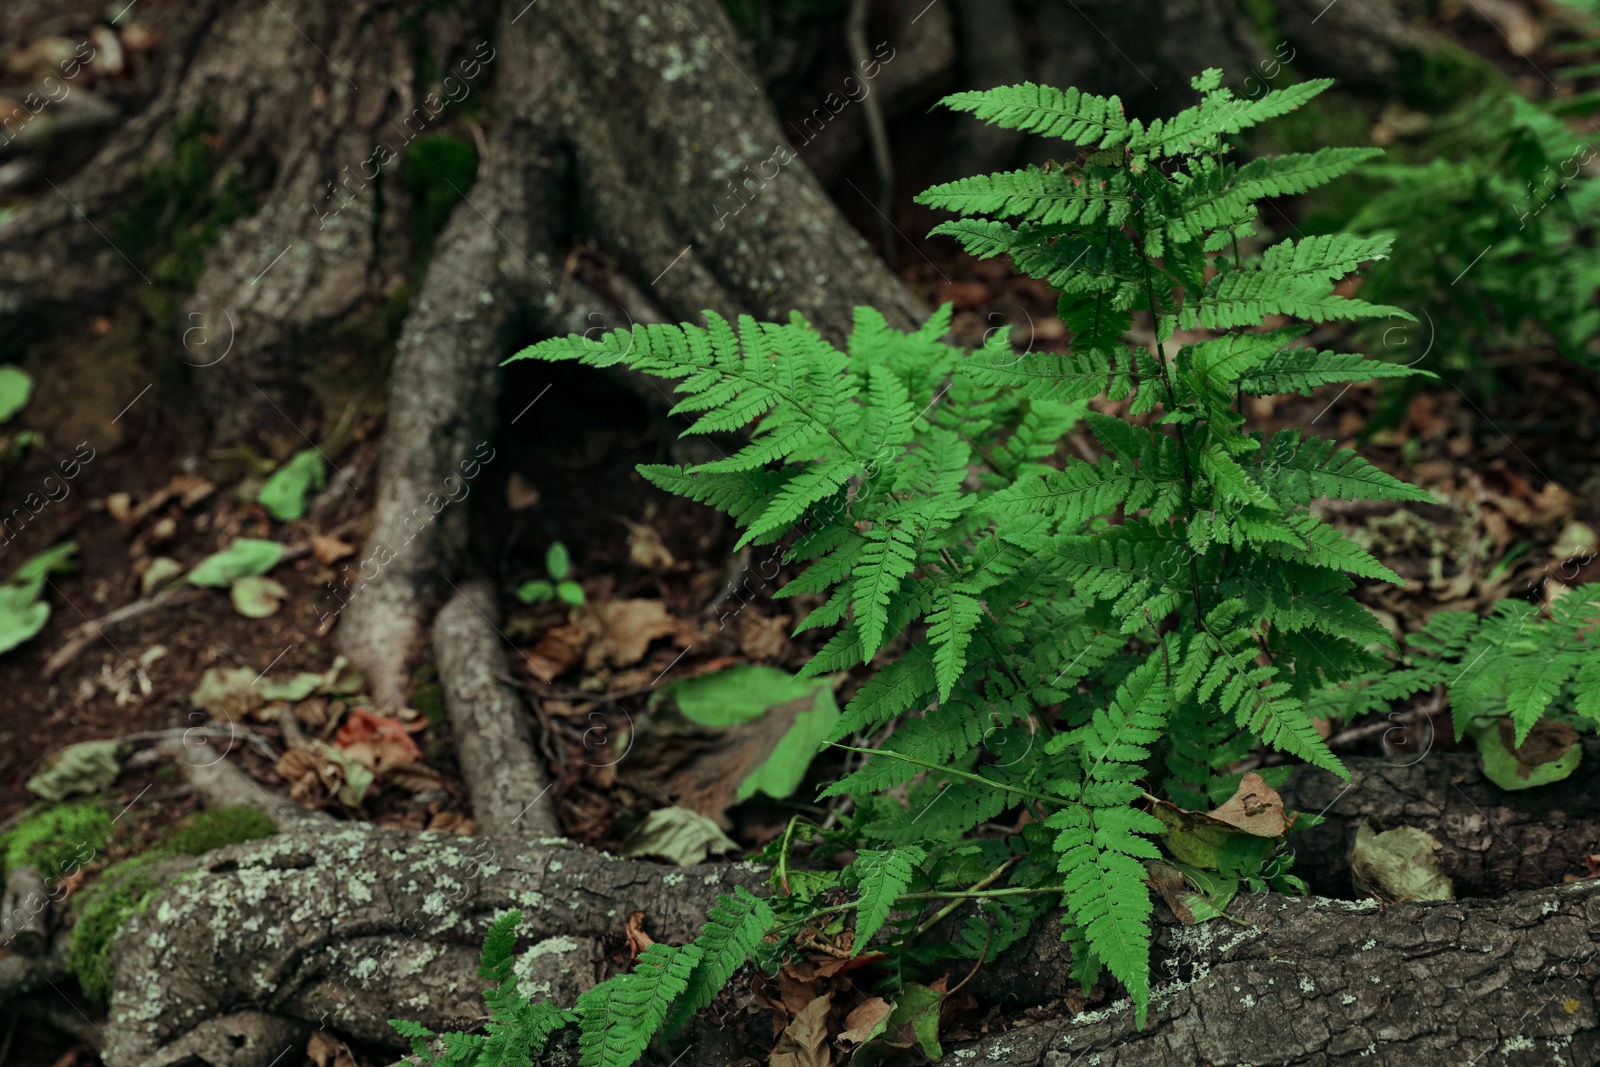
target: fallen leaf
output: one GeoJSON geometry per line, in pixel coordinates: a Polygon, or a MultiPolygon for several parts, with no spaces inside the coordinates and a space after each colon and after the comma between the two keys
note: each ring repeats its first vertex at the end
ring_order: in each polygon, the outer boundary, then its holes
{"type": "Polygon", "coordinates": [[[127,523],[132,516],[132,499],[131,494],[124,492],[117,492],[108,495],[105,500],[107,510],[118,522],[127,523]]]}
{"type": "Polygon", "coordinates": [[[73,795],[99,793],[113,785],[120,773],[121,763],[118,753],[119,743],[114,740],[99,740],[70,745],[47,756],[36,773],[26,783],[26,788],[45,799],[59,802],[73,795]]]}
{"type": "Polygon", "coordinates": [[[1515,728],[1509,718],[1501,717],[1473,731],[1485,777],[1504,790],[1524,790],[1560,781],[1570,776],[1580,764],[1583,752],[1578,733],[1568,724],[1543,718],[1533,725],[1521,746],[1515,745],[1515,728]]]}
{"type": "Polygon", "coordinates": [[[436,814],[428,821],[426,829],[432,831],[451,832],[461,836],[471,836],[474,832],[475,828],[473,820],[457,812],[451,811],[444,811],[436,814]]]}
{"type": "Polygon", "coordinates": [[[573,623],[546,631],[538,640],[532,648],[524,653],[525,662],[531,674],[547,684],[579,664],[582,657],[582,651],[587,641],[587,632],[581,624],[573,623]]]}
{"type": "Polygon", "coordinates": [[[297,702],[307,699],[321,687],[324,676],[311,672],[300,672],[282,681],[258,683],[263,700],[297,702]]]}
{"type": "Polygon", "coordinates": [[[835,1039],[842,1045],[861,1045],[885,1030],[894,1007],[881,997],[873,997],[865,1001],[850,1012],[845,1021],[845,1028],[835,1039]]]}
{"type": "Polygon", "coordinates": [[[277,773],[291,784],[290,796],[304,807],[319,808],[335,798],[350,808],[358,808],[375,777],[372,771],[357,759],[321,741],[311,741],[306,747],[291,749],[282,756],[276,766],[277,773]]]}
{"type": "Polygon", "coordinates": [[[1352,879],[1356,888],[1387,904],[1423,901],[1455,900],[1453,885],[1440,868],[1436,853],[1443,846],[1431,835],[1414,827],[1401,827],[1386,831],[1370,816],[1358,826],[1351,867],[1352,879]]]}
{"type": "Polygon", "coordinates": [[[649,856],[664,859],[680,866],[692,866],[703,862],[711,855],[738,851],[739,846],[727,836],[715,822],[698,813],[674,806],[653,811],[620,843],[623,857],[634,858],[649,856]]]}
{"type": "Polygon", "coordinates": [[[660,600],[633,599],[611,601],[596,605],[586,617],[592,621],[596,636],[586,653],[586,668],[592,671],[606,663],[615,668],[630,666],[643,658],[651,641],[680,633],[685,625],[670,614],[660,600]]]}
{"type": "Polygon", "coordinates": [[[829,1067],[832,1061],[831,1053],[826,1044],[828,1035],[826,1024],[831,1005],[831,995],[824,994],[811,1000],[784,1030],[769,1056],[768,1067],[829,1067]]]}
{"type": "Polygon", "coordinates": [[[510,476],[507,483],[507,504],[514,511],[522,510],[537,504],[540,498],[540,491],[525,479],[520,472],[513,471],[510,476]]]}
{"type": "Polygon", "coordinates": [[[1294,819],[1286,816],[1281,796],[1257,773],[1252,771],[1244,774],[1233,796],[1225,803],[1208,814],[1208,818],[1254,836],[1272,838],[1283,837],[1294,819]]]}
{"type": "Polygon", "coordinates": [[[321,688],[324,693],[331,695],[352,695],[360,692],[364,683],[361,671],[343,655],[337,655],[328,670],[324,674],[321,688]]]}
{"type": "Polygon", "coordinates": [[[359,760],[368,769],[378,772],[420,760],[421,751],[400,722],[393,718],[378,716],[368,709],[359,707],[351,711],[335,736],[335,742],[344,753],[359,760]]]}
{"type": "Polygon", "coordinates": [[[236,579],[263,575],[272,569],[281,559],[285,546],[277,542],[246,538],[235,538],[228,548],[206,557],[189,572],[188,581],[196,586],[229,587],[236,579]]]}
{"type": "Polygon", "coordinates": [[[280,582],[259,575],[235,579],[230,590],[230,597],[237,612],[248,618],[265,618],[277,613],[289,592],[280,582]]]}
{"type": "Polygon", "coordinates": [[[790,635],[792,619],[789,615],[762,616],[751,613],[741,614],[739,623],[741,651],[753,661],[760,662],[785,660],[795,650],[790,635]]]}
{"type": "Polygon", "coordinates": [[[302,518],[306,512],[311,494],[326,483],[326,464],[319,449],[313,448],[299,451],[269,477],[258,493],[256,499],[278,521],[293,521],[302,518]]]}
{"type": "Polygon", "coordinates": [[[313,555],[321,564],[328,565],[355,554],[355,547],[331,535],[315,534],[311,539],[313,555]]]}
{"type": "Polygon", "coordinates": [[[203,673],[200,683],[190,695],[190,700],[193,705],[210,713],[214,718],[232,721],[240,721],[267,700],[259,686],[255,685],[256,673],[248,668],[220,668],[212,667],[203,673]]]}
{"type": "Polygon", "coordinates": [[[645,570],[664,571],[673,568],[677,562],[665,545],[656,529],[648,524],[622,519],[629,531],[627,539],[630,563],[645,570]]]}
{"type": "Polygon", "coordinates": [[[326,1031],[320,1030],[313,1033],[308,1043],[306,1054],[318,1067],[356,1067],[356,1062],[349,1048],[342,1042],[326,1031]]]}
{"type": "Polygon", "coordinates": [[[625,928],[625,932],[629,946],[630,958],[637,959],[638,955],[647,948],[656,943],[645,930],[643,924],[647,914],[643,911],[634,911],[630,916],[625,928]]]}
{"type": "Polygon", "coordinates": [[[181,563],[168,557],[155,557],[148,562],[141,573],[140,580],[141,595],[148,596],[156,590],[182,576],[184,569],[181,563]]]}

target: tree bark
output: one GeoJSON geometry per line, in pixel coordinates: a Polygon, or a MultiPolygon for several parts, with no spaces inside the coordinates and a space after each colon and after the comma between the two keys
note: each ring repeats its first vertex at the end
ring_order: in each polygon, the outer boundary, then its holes
{"type": "Polygon", "coordinates": [[[873,304],[902,326],[917,322],[923,312],[834,208],[815,179],[796,162],[765,95],[742,67],[743,48],[716,0],[660,0],[627,6],[559,0],[524,9],[506,6],[497,39],[502,115],[491,134],[477,185],[452,216],[399,342],[374,529],[364,559],[375,560],[376,576],[363,582],[341,627],[340,644],[364,669],[380,703],[403,704],[408,670],[465,546],[465,509],[449,508],[433,523],[426,502],[452,492],[474,447],[493,438],[498,364],[518,337],[627,326],[629,316],[615,313],[574,323],[567,300],[574,287],[556,264],[580,225],[621,261],[625,271],[672,321],[693,320],[703,308],[780,320],[796,309],[838,341],[846,334],[853,304],[873,304]]]}
{"type": "MultiPolygon", "coordinates": [[[[1169,917],[1160,926],[1152,970],[1165,980],[1153,991],[1148,1022],[1140,1029],[1125,999],[1104,1010],[1015,1030],[945,1056],[946,1066],[1001,1061],[1013,1067],[1142,1067],[1180,1063],[1209,1067],[1247,1063],[1262,1067],[1356,1064],[1439,1067],[1600,1063],[1600,1021],[1596,1012],[1596,982],[1600,977],[1600,881],[1586,880],[1502,898],[1391,907],[1269,895],[1243,900],[1228,910],[1244,927],[1220,921],[1184,928],[1169,917]]],[[[1058,971],[1059,945],[1055,956],[1041,962],[1041,971],[1058,971]]]]}
{"type": "MultiPolygon", "coordinates": [[[[761,893],[766,872],[754,863],[678,868],[618,860],[552,838],[536,842],[383,831],[366,826],[293,821],[275,838],[207,855],[194,878],[171,886],[118,936],[110,1038],[144,1058],[214,1039],[185,1036],[237,1003],[304,1027],[324,1026],[376,1044],[397,1044],[383,1020],[404,1015],[437,1029],[472,1028],[483,1021],[473,970],[483,934],[496,915],[514,906],[526,914],[519,951],[528,990],[565,1003],[622,963],[623,928],[631,911],[643,906],[652,938],[679,943],[694,935],[715,895],[740,884],[761,893]]],[[[1600,933],[1600,884],[1587,880],[1494,899],[1389,908],[1320,898],[1244,897],[1229,909],[1236,920],[1183,928],[1167,915],[1158,924],[1152,965],[1159,989],[1150,1029],[1137,1035],[1127,1014],[1013,1031],[1022,1063],[1067,1064],[1057,1040],[1075,1034],[1073,1048],[1125,1057],[1101,1063],[1339,1063],[1372,1044],[1381,1063],[1457,1064],[1459,1048],[1522,1035],[1537,1045],[1530,1059],[1484,1057],[1482,1063],[1549,1062],[1547,1041],[1572,1036],[1571,1064],[1597,1039],[1591,983],[1600,973],[1586,955],[1600,933]],[[1521,1015],[1558,996],[1560,1011],[1521,1015]],[[1261,1011],[1272,1011],[1273,1027],[1256,1025],[1261,1011]]],[[[979,969],[970,988],[984,1001],[1014,1007],[1045,1004],[1070,993],[1069,958],[1054,918],[1045,918],[1022,944],[979,969]]],[[[1331,808],[1330,825],[1368,814],[1425,827],[1429,782],[1454,775],[1469,796],[1487,789],[1454,754],[1436,753],[1418,765],[1398,768],[1377,760],[1350,760],[1356,780],[1389,783],[1350,815],[1331,808]]],[[[1305,793],[1297,781],[1284,794],[1303,809],[1305,793]]],[[[707,1042],[694,1062],[733,1062],[717,1059],[707,1042]]]]}
{"type": "Polygon", "coordinates": [[[1460,896],[1495,896],[1512,890],[1547,887],[1561,883],[1565,876],[1587,874],[1586,852],[1600,842],[1600,807],[1594,800],[1600,789],[1600,739],[1584,739],[1585,756],[1574,774],[1563,782],[1524,791],[1504,791],[1484,778],[1476,753],[1431,751],[1415,763],[1369,758],[1347,760],[1353,779],[1348,783],[1313,767],[1298,768],[1282,793],[1289,809],[1328,816],[1326,824],[1291,835],[1295,872],[1325,896],[1358,898],[1350,878],[1349,859],[1357,828],[1367,816],[1377,817],[1387,828],[1407,824],[1432,834],[1441,844],[1438,860],[1460,896]]]}
{"type": "Polygon", "coordinates": [[[742,885],[758,890],[764,880],[762,867],[746,864],[678,868],[618,860],[554,838],[531,844],[376,830],[363,823],[332,831],[295,826],[267,840],[208,853],[193,877],[174,883],[120,931],[115,942],[117,965],[106,1037],[133,1064],[143,1064],[217,1016],[243,1003],[310,1028],[325,1026],[365,1041],[402,1048],[386,1019],[409,1016],[435,1029],[471,1029],[482,1023],[481,981],[473,976],[483,936],[496,917],[512,907],[524,911],[518,970],[527,991],[566,1004],[604,975],[606,955],[624,945],[628,916],[643,907],[652,937],[682,941],[697,931],[717,893],[742,885]]]}

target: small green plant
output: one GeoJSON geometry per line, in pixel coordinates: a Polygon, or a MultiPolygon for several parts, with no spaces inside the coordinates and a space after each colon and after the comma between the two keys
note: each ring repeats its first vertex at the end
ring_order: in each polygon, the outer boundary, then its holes
{"type": "MultiPolygon", "coordinates": [[[[1488,617],[1460,611],[1435,613],[1423,628],[1407,638],[1406,654],[1398,664],[1384,664],[1319,693],[1311,703],[1318,713],[1344,721],[1383,710],[1410,696],[1437,688],[1448,693],[1457,740],[1470,733],[1478,738],[1480,750],[1498,747],[1501,720],[1509,727],[1510,748],[1523,746],[1540,721],[1600,727],[1600,590],[1582,585],[1548,606],[1512,599],[1501,602],[1488,617]]],[[[1566,753],[1544,752],[1544,762],[1553,762],[1566,753]]]]}
{"type": "Polygon", "coordinates": [[[570,554],[562,542],[553,542],[546,553],[546,570],[549,580],[531,580],[524,583],[517,589],[516,595],[524,604],[536,604],[558,599],[572,606],[581,607],[585,602],[583,589],[577,582],[569,579],[571,568],[570,554]]]}
{"type": "MultiPolygon", "coordinates": [[[[802,675],[877,665],[830,735],[855,768],[822,793],[853,798],[853,812],[830,829],[797,817],[766,855],[774,864],[772,901],[727,898],[694,945],[648,949],[636,970],[598,985],[574,1007],[586,1067],[631,1064],[664,1021],[698,1011],[769,929],[758,954],[770,965],[808,942],[883,953],[881,988],[934,1056],[938,994],[923,980],[944,960],[993,958],[1058,902],[1077,977],[1087,986],[1104,967],[1128,990],[1142,1024],[1151,993],[1149,860],[1184,859],[1222,897],[1234,888],[1295,890],[1278,839],[1191,841],[1184,813],[1221,804],[1241,788],[1230,766],[1261,744],[1343,775],[1306,703],[1326,686],[1376,666],[1389,634],[1350,594],[1356,580],[1397,581],[1391,571],[1310,512],[1315,498],[1428,500],[1335,443],[1289,430],[1270,435],[1246,428],[1241,398],[1418,371],[1300,344],[1311,323],[1404,314],[1335,292],[1358,265],[1387,255],[1388,238],[1329,234],[1249,252],[1259,201],[1328,183],[1377,153],[1348,147],[1234,163],[1226,138],[1304,104],[1331,83],[1317,80],[1239,100],[1212,69],[1192,81],[1201,103],[1165,121],[1128,120],[1117,99],[1027,84],[953,95],[944,103],[998,125],[1064,139],[1077,153],[1069,163],[964,179],[925,191],[921,202],[966,216],[938,227],[978,256],[1008,255],[1016,268],[1057,288],[1071,352],[1016,352],[1003,332],[974,352],[944,344],[951,308],[908,334],[863,308],[842,351],[794,315],[786,325],[722,320],[545,341],[515,356],[629,367],[674,381],[694,434],[756,429],[734,455],[693,467],[641,466],[651,483],[726,511],[744,530],[739,546],[786,541],[788,557],[811,565],[777,594],[826,597],[796,629],[836,628],[802,675]],[[1062,438],[1082,424],[1100,445],[1100,459],[1055,461],[1062,438]],[[795,850],[810,843],[818,857],[853,849],[858,858],[843,870],[801,870],[795,850]],[[965,924],[955,938],[924,945],[919,937],[964,906],[965,924]],[[1129,340],[1139,316],[1148,340],[1129,340]],[[1117,415],[1090,409],[1102,397],[1117,415]]],[[[489,1030],[510,1026],[504,1002],[489,1030]]]]}
{"type": "Polygon", "coordinates": [[[37,635],[50,617],[51,606],[43,599],[44,589],[51,574],[71,570],[74,565],[71,558],[77,551],[76,542],[64,542],[27,559],[9,579],[0,584],[0,653],[7,652],[37,635]]]}

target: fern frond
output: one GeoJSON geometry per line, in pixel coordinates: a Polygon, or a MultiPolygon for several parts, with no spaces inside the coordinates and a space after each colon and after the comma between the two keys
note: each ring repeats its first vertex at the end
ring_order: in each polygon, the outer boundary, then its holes
{"type": "Polygon", "coordinates": [[[638,1059],[665,1022],[670,1004],[687,989],[691,974],[704,956],[699,945],[675,947],[657,943],[646,947],[636,960],[634,970],[608,979],[579,996],[575,1008],[580,1020],[580,1062],[583,1067],[629,1067],[638,1059]]]}
{"type": "Polygon", "coordinates": [[[740,885],[732,895],[719,895],[693,944],[700,950],[700,957],[689,976],[685,991],[675,999],[664,1030],[669,1037],[676,1033],[697,1013],[711,1003],[776,921],[770,904],[740,885]]]}
{"type": "Polygon", "coordinates": [[[855,937],[851,955],[859,955],[887,920],[899,896],[906,891],[916,874],[916,869],[926,861],[927,851],[915,845],[906,845],[893,849],[880,851],[862,850],[851,867],[860,880],[860,900],[856,912],[855,937]]]}
{"type": "Polygon", "coordinates": [[[1024,82],[987,90],[960,92],[945,97],[940,103],[954,110],[972,113],[975,117],[998,126],[1065,140],[1078,145],[1093,145],[1104,150],[1127,140],[1129,126],[1117,97],[1099,97],[1071,88],[1064,90],[1024,82]]]}

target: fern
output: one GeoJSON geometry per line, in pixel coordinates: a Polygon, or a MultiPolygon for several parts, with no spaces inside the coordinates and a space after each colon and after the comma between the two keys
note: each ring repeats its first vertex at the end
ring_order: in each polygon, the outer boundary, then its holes
{"type": "MultiPolygon", "coordinates": [[[[832,737],[854,762],[822,795],[852,797],[854,812],[829,829],[796,819],[769,852],[779,893],[766,903],[743,891],[721,899],[694,944],[647,948],[633,970],[594,987],[566,1014],[531,1016],[499,969],[488,1040],[576,1022],[585,1065],[622,1067],[709,1002],[749,955],[783,954],[790,932],[839,937],[854,910],[854,953],[885,951],[896,960],[886,990],[940,959],[989,957],[1019,939],[1052,898],[1062,903],[1075,976],[1089,983],[1103,967],[1129,990],[1142,1024],[1149,999],[1150,897],[1143,863],[1163,854],[1157,800],[1197,809],[1227,799],[1238,780],[1227,767],[1258,744],[1342,774],[1313,721],[1331,705],[1372,706],[1387,633],[1350,595],[1356,581],[1394,581],[1393,573],[1310,511],[1317,499],[1420,500],[1427,496],[1329,441],[1292,432],[1266,436],[1247,428],[1238,397],[1423,372],[1300,345],[1312,323],[1386,319],[1398,310],[1344,295],[1343,279],[1390,250],[1386,236],[1337,233],[1274,243],[1246,256],[1260,199],[1308,191],[1366,162],[1372,149],[1336,149],[1236,163],[1228,138],[1305,103],[1329,84],[1315,81],[1239,100],[1209,71],[1194,80],[1197,106],[1155,123],[1126,119],[1118,99],[1027,84],[952,95],[945,104],[1002,126],[1060,138],[1077,151],[1067,163],[948,182],[922,194],[923,204],[964,214],[935,228],[979,256],[1008,256],[1017,270],[1056,287],[1070,351],[1016,353],[1003,330],[974,352],[947,344],[948,306],[911,333],[862,308],[842,349],[794,316],[784,325],[722,320],[542,341],[514,357],[625,365],[673,382],[693,433],[746,433],[733,455],[689,467],[642,467],[653,484],[726,511],[743,530],[739,544],[782,542],[801,571],[777,595],[821,598],[797,629],[836,628],[802,673],[813,677],[867,664],[876,670],[848,703],[832,737]],[[788,860],[800,843],[858,856],[845,872],[796,870],[788,860]],[[916,944],[914,937],[958,905],[968,907],[960,934],[943,945],[916,944]],[[1083,428],[1101,455],[1055,461],[1061,440],[1083,428]],[[1129,339],[1137,318],[1154,334],[1152,344],[1129,339]],[[1117,418],[1089,409],[1101,398],[1120,403],[1117,418]],[[1207,334],[1174,346],[1179,328],[1207,334]],[[1303,320],[1264,329],[1269,316],[1303,320]]],[[[1507,699],[1523,719],[1561,702],[1574,672],[1600,673],[1578,658],[1508,675],[1507,699]]],[[[1469,655],[1487,630],[1441,626],[1439,645],[1469,655]]],[[[493,938],[497,959],[509,950],[508,933],[493,938]]]]}

